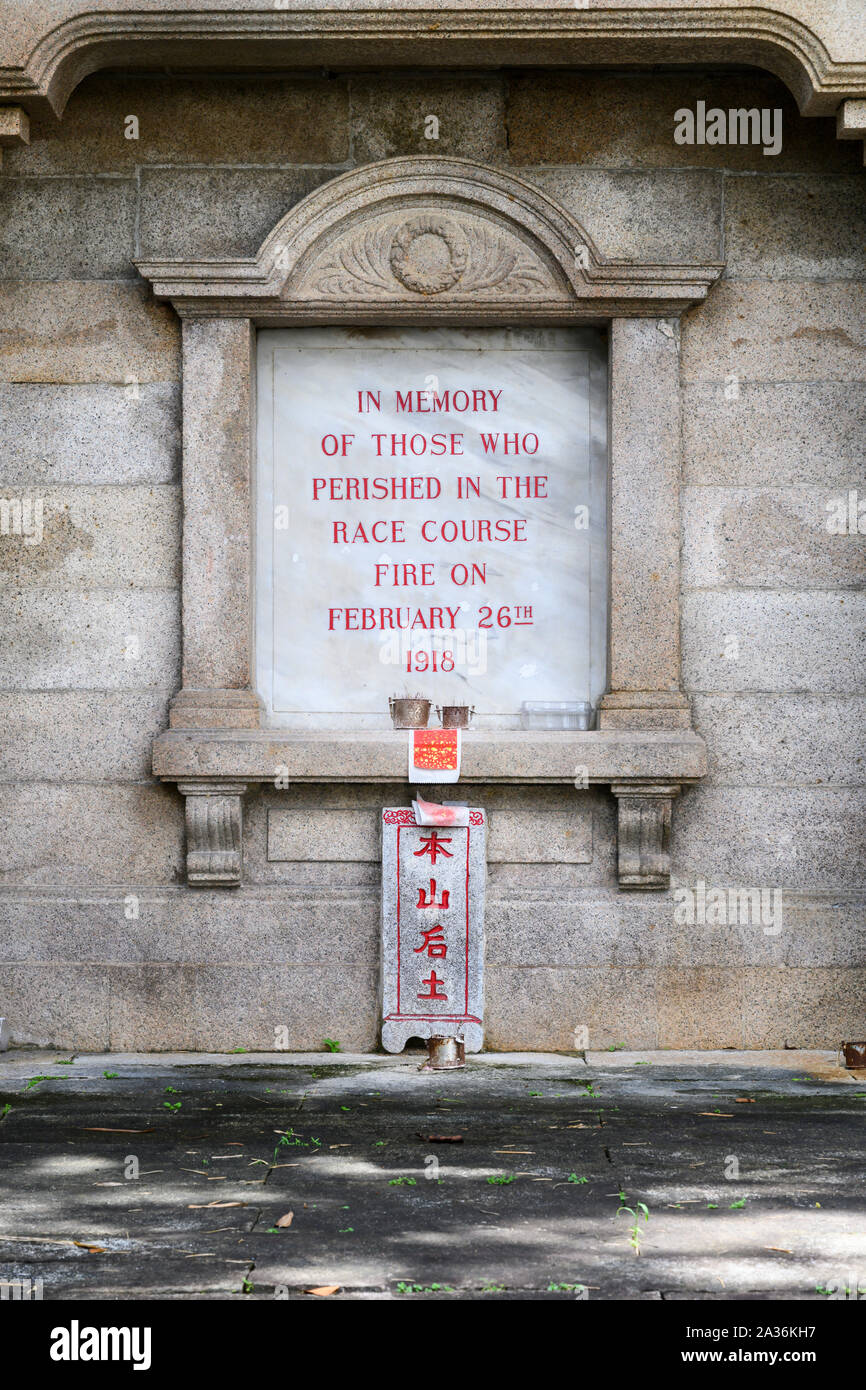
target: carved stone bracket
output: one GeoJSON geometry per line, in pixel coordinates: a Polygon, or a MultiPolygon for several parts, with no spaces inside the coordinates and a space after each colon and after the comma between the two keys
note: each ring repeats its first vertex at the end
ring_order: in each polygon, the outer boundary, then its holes
{"type": "Polygon", "coordinates": [[[186,798],[187,880],[190,886],[235,886],[241,884],[243,863],[242,844],[242,797],[246,789],[246,783],[232,782],[215,783],[199,782],[179,782],[178,789],[186,798]]]}
{"type": "Polygon", "coordinates": [[[615,783],[610,787],[618,802],[618,878],[621,889],[664,890],[670,885],[670,836],[673,800],[679,795],[680,787],[676,784],[637,785],[615,783]]]}

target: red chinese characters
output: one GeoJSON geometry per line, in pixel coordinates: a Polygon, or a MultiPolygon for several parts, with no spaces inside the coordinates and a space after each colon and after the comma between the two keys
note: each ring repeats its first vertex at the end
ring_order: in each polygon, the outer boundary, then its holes
{"type": "Polygon", "coordinates": [[[431,863],[435,865],[438,856],[453,858],[452,850],[443,847],[451,842],[451,837],[440,836],[434,828],[428,836],[421,836],[421,848],[413,852],[415,857],[429,855],[431,863]]]}

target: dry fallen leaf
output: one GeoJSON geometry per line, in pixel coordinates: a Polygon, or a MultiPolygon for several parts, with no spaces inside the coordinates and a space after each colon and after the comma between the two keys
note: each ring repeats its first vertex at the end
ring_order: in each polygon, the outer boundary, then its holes
{"type": "Polygon", "coordinates": [[[137,1134],[153,1132],[154,1127],[143,1129],[120,1128],[104,1127],[78,1127],[84,1132],[100,1132],[123,1133],[133,1133],[137,1134]]]}
{"type": "Polygon", "coordinates": [[[425,1142],[438,1143],[463,1143],[463,1136],[459,1134],[446,1135],[444,1134],[424,1134],[419,1132],[417,1136],[425,1142]]]}
{"type": "Polygon", "coordinates": [[[238,1201],[213,1201],[206,1204],[188,1204],[188,1209],[205,1209],[216,1208],[239,1207],[245,1206],[245,1203],[238,1201]]]}
{"type": "Polygon", "coordinates": [[[330,1296],[339,1291],[341,1286],[337,1285],[323,1286],[306,1289],[303,1292],[322,1297],[330,1296]]]}
{"type": "Polygon", "coordinates": [[[696,1112],[698,1115],[707,1116],[715,1118],[726,1117],[733,1117],[733,1115],[727,1112],[696,1112]]]}
{"type": "Polygon", "coordinates": [[[755,1098],[739,1097],[741,1098],[735,1098],[735,1103],[756,1103],[755,1098]]]}
{"type": "Polygon", "coordinates": [[[790,1254],[794,1253],[790,1250],[782,1247],[763,1247],[769,1251],[774,1251],[780,1253],[785,1253],[790,1254]]]}
{"type": "Polygon", "coordinates": [[[287,1228],[291,1226],[293,1219],[294,1211],[289,1211],[279,1218],[275,1223],[277,1227],[283,1228],[287,1228]]]}
{"type": "Polygon", "coordinates": [[[104,1248],[92,1243],[77,1241],[77,1240],[72,1243],[78,1247],[84,1249],[89,1253],[107,1253],[104,1248]]]}

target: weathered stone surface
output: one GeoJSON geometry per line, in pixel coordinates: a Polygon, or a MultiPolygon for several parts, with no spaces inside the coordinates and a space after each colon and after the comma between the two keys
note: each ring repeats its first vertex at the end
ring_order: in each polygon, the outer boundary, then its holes
{"type": "Polygon", "coordinates": [[[682,373],[685,382],[720,382],[731,374],[745,380],[772,381],[814,381],[861,382],[866,380],[866,284],[829,281],[820,283],[758,280],[731,280],[718,283],[705,303],[684,315],[682,341],[682,373]]]}
{"type": "Polygon", "coordinates": [[[541,187],[576,217],[604,256],[615,259],[699,262],[722,261],[722,176],[698,170],[676,172],[569,168],[565,169],[535,169],[530,166],[514,171],[541,187]]]}
{"type": "Polygon", "coordinates": [[[780,1038],[789,1047],[820,1046],[836,1049],[842,1040],[862,1035],[862,1012],[863,992],[866,987],[866,969],[813,969],[753,970],[743,974],[743,1046],[754,1048],[766,1046],[765,1039],[773,1039],[772,1045],[778,1046],[780,1038]]]}
{"type": "Polygon", "coordinates": [[[845,178],[729,177],[725,183],[725,256],[728,276],[747,278],[787,278],[842,279],[866,274],[866,192],[862,173],[845,178]]]}
{"type": "Polygon", "coordinates": [[[847,493],[814,488],[735,488],[704,486],[685,488],[681,494],[683,537],[682,583],[690,587],[730,586],[778,590],[812,588],[852,588],[861,586],[866,578],[866,548],[863,535],[835,535],[828,533],[828,504],[837,496],[847,500],[847,493]]]}
{"type": "Polygon", "coordinates": [[[36,491],[42,502],[41,541],[32,545],[27,537],[4,536],[0,542],[0,586],[15,586],[17,590],[58,588],[139,589],[177,588],[180,581],[180,497],[177,487],[80,487],[24,489],[29,497],[36,491]]]}
{"type": "Polygon", "coordinates": [[[495,810],[490,814],[489,828],[488,861],[512,863],[591,863],[593,856],[593,833],[592,810],[586,795],[576,797],[570,810],[558,810],[546,808],[515,810],[495,810]]]}
{"type": "Polygon", "coordinates": [[[609,688],[613,691],[677,691],[679,684],[679,529],[678,488],[680,461],[679,349],[676,327],[666,320],[615,319],[612,327],[610,448],[612,472],[610,510],[611,593],[616,596],[611,608],[609,688]]]}
{"type": "Polygon", "coordinates": [[[317,77],[239,77],[224,73],[217,77],[95,73],[74,91],[60,123],[45,117],[33,120],[30,146],[24,160],[10,150],[4,166],[9,173],[34,174],[132,172],[138,165],[206,163],[216,159],[222,164],[342,163],[348,156],[348,100],[346,80],[317,77]],[[138,140],[126,138],[128,115],[138,116],[138,140]]]}
{"type": "Polygon", "coordinates": [[[376,964],[369,961],[363,964],[296,965],[202,966],[196,973],[194,1008],[196,1048],[203,1049],[241,1047],[274,1049],[277,1029],[285,1029],[288,1051],[322,1049],[324,1037],[335,1039],[348,1051],[373,1049],[376,1041],[376,964]]]}
{"type": "Polygon", "coordinates": [[[552,892],[543,888],[503,894],[491,888],[487,894],[486,920],[488,969],[499,966],[536,967],[541,964],[561,968],[588,967],[644,967],[654,964],[671,911],[669,897],[620,894],[616,889],[601,892],[597,889],[552,892]]]}
{"type": "Polygon", "coordinates": [[[511,79],[508,91],[507,118],[511,159],[518,163],[595,165],[626,168],[703,167],[713,169],[814,172],[856,171],[860,160],[836,140],[833,119],[802,119],[788,88],[775,77],[756,71],[745,73],[670,73],[583,71],[564,74],[536,73],[511,79]],[[746,145],[679,145],[674,142],[675,112],[683,107],[693,110],[699,98],[709,107],[783,109],[783,146],[778,156],[764,157],[761,147],[746,145]]]}
{"type": "MultiPolygon", "coordinates": [[[[152,1050],[195,1050],[198,1044],[198,1020],[195,1008],[196,969],[190,965],[157,962],[125,965],[112,964],[106,971],[109,989],[108,1048],[122,1050],[145,1046],[152,1050]]],[[[237,1043],[224,1038],[214,1044],[229,1050],[237,1043]]],[[[222,1026],[230,1026],[227,1017],[222,1026]]]]}
{"type": "Polygon", "coordinates": [[[60,178],[47,179],[3,178],[0,205],[0,278],[7,280],[114,279],[134,277],[133,258],[137,192],[133,181],[98,178],[60,178]]]}
{"type": "Polygon", "coordinates": [[[358,164],[404,154],[450,154],[495,162],[505,156],[504,96],[501,78],[444,77],[387,78],[358,76],[351,79],[351,127],[353,158],[358,164]],[[429,122],[429,116],[437,117],[438,127],[429,122]],[[426,132],[437,132],[432,138],[426,132]]]}
{"type": "Polygon", "coordinates": [[[249,600],[251,592],[251,468],[254,385],[250,369],[255,339],[248,319],[185,321],[183,333],[184,386],[183,409],[183,492],[184,504],[183,567],[183,685],[198,689],[245,689],[251,681],[251,642],[249,600]]]}
{"type": "Polygon", "coordinates": [[[125,386],[10,384],[0,385],[0,480],[5,487],[62,484],[174,483],[179,477],[180,431],[180,388],[168,382],[125,386]]]}
{"type": "Polygon", "coordinates": [[[658,1026],[653,972],[649,970],[612,968],[582,969],[521,968],[489,964],[487,970],[486,1047],[500,1051],[510,1047],[531,1050],[540,1046],[545,1037],[544,1050],[567,1051],[588,1047],[600,1049],[623,1044],[626,1039],[641,1038],[640,1047],[657,1047],[658,1026]]]}
{"type": "Polygon", "coordinates": [[[683,400],[684,480],[689,484],[740,486],[793,486],[822,485],[846,488],[863,475],[862,442],[866,432],[866,390],[862,382],[756,382],[738,379],[727,386],[708,382],[685,386],[683,400]]]}
{"type": "MultiPolygon", "coordinates": [[[[763,900],[751,900],[757,911],[749,909],[743,885],[723,884],[713,879],[704,881],[705,896],[721,888],[725,898],[724,922],[696,921],[679,923],[673,919],[679,900],[674,892],[668,902],[666,920],[655,934],[657,951],[656,963],[674,970],[693,968],[767,968],[828,966],[861,968],[866,966],[866,915],[862,896],[839,894],[816,895],[783,890],[778,900],[767,891],[763,900]]],[[[696,894],[697,881],[683,881],[680,886],[696,894]]]]}
{"type": "Polygon", "coordinates": [[[741,1047],[743,1031],[743,980],[746,972],[711,968],[687,968],[680,966],[675,969],[657,971],[655,985],[658,1016],[658,1047],[665,1048],[741,1047]]]}
{"type": "Polygon", "coordinates": [[[122,384],[177,380],[180,368],[180,328],[169,307],[156,304],[145,286],[67,281],[0,282],[0,381],[66,384],[100,382],[122,384]]]}
{"type": "Polygon", "coordinates": [[[182,866],[182,808],[174,791],[158,786],[126,786],[18,784],[0,784],[0,832],[5,849],[0,879],[4,884],[24,886],[68,884],[169,883],[176,881],[182,866]]]}
{"type": "Polygon", "coordinates": [[[71,782],[150,779],[152,739],[166,727],[168,701],[172,690],[156,691],[71,690],[0,692],[0,722],[5,732],[0,748],[0,777],[16,780],[71,782]]]}
{"type": "Polygon", "coordinates": [[[709,760],[708,782],[732,787],[783,784],[858,785],[866,781],[866,697],[858,696],[755,693],[751,694],[695,695],[690,698],[695,726],[707,741],[709,760]]]}
{"type": "Polygon", "coordinates": [[[267,965],[316,964],[367,966],[378,956],[380,903],[378,890],[360,894],[319,883],[306,890],[274,888],[259,890],[247,886],[241,894],[205,889],[192,892],[177,884],[153,888],[135,881],[105,889],[4,888],[0,895],[0,959],[24,962],[85,962],[267,965]]]}
{"type": "Polygon", "coordinates": [[[7,1019],[12,1044],[28,1044],[34,1046],[78,1047],[85,1051],[109,1047],[109,977],[103,965],[39,964],[5,965],[0,976],[0,1014],[7,1019]]]}
{"type": "Polygon", "coordinates": [[[320,184],[333,177],[334,171],[327,168],[305,168],[290,170],[210,168],[148,168],[141,172],[140,219],[140,257],[157,259],[253,256],[266,236],[285,213],[320,184]],[[184,216],[177,217],[177,207],[184,207],[184,216]]]}
{"type": "Polygon", "coordinates": [[[6,602],[7,634],[0,658],[0,689],[21,690],[76,687],[109,689],[166,688],[177,685],[179,662],[179,607],[177,591],[151,591],[142,593],[77,591],[71,593],[34,589],[29,592],[10,594],[6,602]]]}
{"type": "Polygon", "coordinates": [[[744,886],[819,892],[862,892],[864,885],[866,795],[861,789],[731,788],[706,787],[692,792],[679,804],[674,841],[674,870],[677,882],[691,885],[699,878],[722,887],[744,886]]]}
{"type": "Polygon", "coordinates": [[[696,691],[749,691],[858,693],[862,687],[862,626],[866,601],[862,594],[809,592],[786,594],[705,590],[686,592],[683,598],[683,669],[686,688],[696,691]]]}
{"type": "Polygon", "coordinates": [[[284,861],[377,862],[379,857],[379,837],[378,818],[374,810],[350,811],[311,806],[302,810],[271,808],[268,814],[267,858],[273,861],[284,861]]]}

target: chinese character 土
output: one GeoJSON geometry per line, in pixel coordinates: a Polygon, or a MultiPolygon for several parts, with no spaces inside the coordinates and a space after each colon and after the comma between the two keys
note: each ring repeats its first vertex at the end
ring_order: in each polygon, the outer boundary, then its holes
{"type": "Polygon", "coordinates": [[[445,844],[450,844],[452,837],[439,837],[437,832],[434,828],[428,836],[421,836],[421,848],[414,852],[414,857],[429,855],[432,864],[436,863],[438,855],[445,857],[453,857],[452,851],[444,848],[445,844]]]}
{"type": "Polygon", "coordinates": [[[422,980],[422,984],[430,987],[430,991],[427,995],[419,992],[417,996],[419,1000],[436,1000],[447,1001],[447,995],[444,993],[437,993],[437,986],[445,983],[437,977],[435,970],[431,970],[430,976],[426,979],[422,980]]]}
{"type": "Polygon", "coordinates": [[[441,890],[439,902],[436,902],[436,880],[430,878],[429,896],[423,887],[419,887],[418,909],[438,908],[445,911],[449,906],[450,893],[448,889],[441,890]]]}
{"type": "Polygon", "coordinates": [[[445,941],[441,924],[429,929],[421,929],[423,939],[421,945],[415,948],[414,953],[426,952],[429,958],[445,958],[447,954],[447,945],[445,941]]]}

